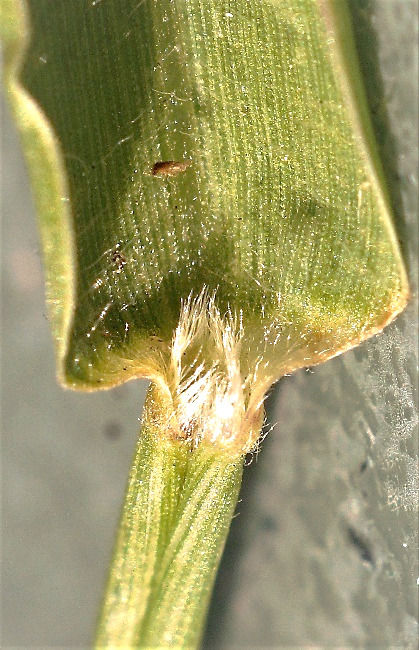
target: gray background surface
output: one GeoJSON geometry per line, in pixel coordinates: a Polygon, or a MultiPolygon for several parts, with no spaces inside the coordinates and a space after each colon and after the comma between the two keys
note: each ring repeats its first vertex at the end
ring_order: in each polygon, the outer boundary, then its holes
{"type": "MultiPolygon", "coordinates": [[[[246,470],[238,516],[234,520],[215,591],[205,644],[209,648],[260,647],[413,647],[415,643],[417,526],[416,521],[416,373],[415,304],[413,300],[407,311],[381,335],[326,365],[283,379],[268,400],[268,417],[276,426],[264,443],[261,453],[246,470]]],[[[135,442],[146,386],[145,382],[133,382],[110,392],[86,395],[64,391],[56,384],[51,338],[45,316],[40,256],[33,206],[18,140],[6,108],[2,116],[3,197],[2,272],[3,293],[2,398],[2,648],[71,648],[89,644],[112,546],[115,527],[135,442]]],[[[417,3],[409,0],[352,1],[375,122],[396,209],[398,230],[410,270],[413,292],[417,295],[417,3]]]]}

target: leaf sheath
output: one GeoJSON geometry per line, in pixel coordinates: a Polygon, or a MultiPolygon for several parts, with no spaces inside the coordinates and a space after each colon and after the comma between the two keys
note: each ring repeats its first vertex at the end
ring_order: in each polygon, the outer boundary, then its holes
{"type": "Polygon", "coordinates": [[[237,500],[242,475],[243,457],[221,454],[209,445],[202,442],[198,448],[191,450],[189,441],[179,441],[170,437],[167,415],[156,389],[151,387],[147,398],[142,428],[130,476],[96,640],[97,647],[161,647],[168,646],[195,647],[199,643],[215,576],[237,500]]]}

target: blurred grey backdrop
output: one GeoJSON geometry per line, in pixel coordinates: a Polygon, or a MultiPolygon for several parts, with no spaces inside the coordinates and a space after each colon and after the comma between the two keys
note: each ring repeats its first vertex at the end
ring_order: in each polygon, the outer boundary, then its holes
{"type": "MultiPolygon", "coordinates": [[[[332,647],[416,647],[417,449],[417,341],[416,337],[417,255],[417,32],[418,6],[414,0],[350,0],[375,126],[395,206],[398,232],[410,272],[414,299],[405,313],[383,334],[323,366],[286,378],[273,390],[267,404],[269,422],[276,425],[263,444],[262,451],[246,470],[238,513],[233,523],[216,586],[204,643],[207,648],[332,647]]],[[[65,391],[56,384],[51,337],[45,315],[40,254],[33,205],[18,138],[5,103],[2,113],[2,297],[3,301],[2,348],[2,648],[74,648],[89,645],[113,542],[113,537],[139,426],[146,382],[133,382],[109,392],[85,395],[65,391]]]]}

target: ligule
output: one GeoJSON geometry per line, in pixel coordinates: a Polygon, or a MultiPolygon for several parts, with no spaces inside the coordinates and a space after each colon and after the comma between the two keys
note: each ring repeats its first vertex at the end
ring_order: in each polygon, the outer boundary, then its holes
{"type": "Polygon", "coordinates": [[[241,367],[241,346],[243,330],[239,319],[230,312],[222,315],[216,305],[215,297],[209,297],[205,291],[195,298],[191,297],[182,306],[178,325],[174,334],[168,358],[161,356],[160,375],[154,376],[162,393],[167,396],[170,422],[168,429],[171,435],[180,439],[189,439],[193,448],[203,441],[221,450],[227,450],[238,455],[243,455],[252,450],[256,443],[262,426],[264,394],[272,382],[272,376],[253,372],[244,376],[241,367]]]}

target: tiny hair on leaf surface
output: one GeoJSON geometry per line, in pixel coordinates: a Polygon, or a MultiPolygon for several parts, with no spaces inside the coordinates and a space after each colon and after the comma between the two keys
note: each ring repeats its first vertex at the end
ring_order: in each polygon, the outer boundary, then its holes
{"type": "Polygon", "coordinates": [[[237,2],[232,11],[224,0],[110,1],[3,0],[6,84],[29,163],[41,230],[49,314],[56,343],[58,377],[66,387],[87,391],[109,388],[140,376],[153,382],[122,516],[98,636],[98,645],[127,644],[198,644],[211,587],[237,496],[244,456],[256,446],[261,432],[265,393],[280,376],[334,357],[383,329],[404,307],[409,296],[406,275],[392,223],[390,204],[374,141],[352,41],[346,2],[329,0],[253,0],[237,2]],[[207,539],[209,551],[191,561],[192,548],[201,548],[207,539]]]}
{"type": "MultiPolygon", "coordinates": [[[[57,358],[60,378],[68,386],[88,390],[115,385],[135,376],[153,377],[155,335],[163,340],[168,354],[182,304],[191,295],[214,294],[221,313],[231,311],[243,327],[242,366],[252,368],[261,354],[269,361],[274,379],[299,367],[324,361],[383,328],[405,305],[408,289],[391,219],[382,173],[370,133],[364,100],[353,66],[345,74],[351,48],[350,32],[343,39],[337,27],[345,21],[345,3],[305,0],[298,3],[255,0],[238,4],[233,17],[224,15],[225,2],[200,3],[193,0],[132,3],[117,8],[116,3],[28,3],[32,34],[19,77],[38,105],[39,134],[56,139],[55,156],[59,159],[67,187],[61,188],[60,211],[48,224],[45,243],[48,295],[56,337],[64,342],[57,358]],[[71,245],[59,256],[49,251],[48,238],[62,236],[63,227],[71,228],[71,245]],[[73,296],[71,321],[55,314],[64,294],[73,296]],[[119,248],[124,252],[123,273],[108,252],[119,248]],[[49,29],[50,19],[65,25],[66,33],[49,29]],[[66,48],[77,33],[77,47],[66,48]],[[78,72],[69,79],[64,67],[78,72]],[[52,280],[61,277],[64,288],[52,280]],[[316,55],[311,57],[307,38],[316,55]]],[[[15,103],[24,111],[27,106],[15,92],[15,103]]]]}

